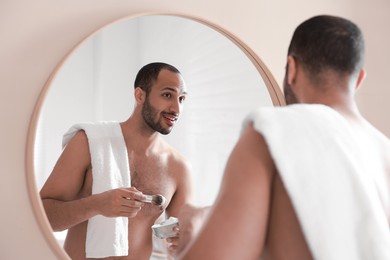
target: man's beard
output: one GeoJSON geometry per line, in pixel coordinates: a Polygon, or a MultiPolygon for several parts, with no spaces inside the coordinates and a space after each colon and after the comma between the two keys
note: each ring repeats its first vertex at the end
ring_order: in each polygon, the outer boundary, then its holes
{"type": "Polygon", "coordinates": [[[147,97],[141,111],[143,119],[150,128],[164,135],[166,135],[170,133],[172,129],[172,127],[168,128],[165,128],[162,126],[160,121],[155,122],[154,119],[158,117],[158,113],[154,107],[150,104],[148,97],[147,97]]]}

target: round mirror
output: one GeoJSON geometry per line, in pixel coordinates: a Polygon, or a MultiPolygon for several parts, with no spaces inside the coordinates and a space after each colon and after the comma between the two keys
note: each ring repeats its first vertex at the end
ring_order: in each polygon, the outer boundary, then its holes
{"type": "MultiPolygon", "coordinates": [[[[190,163],[194,181],[196,204],[200,206],[212,204],[217,194],[226,161],[239,136],[243,119],[250,111],[259,106],[282,105],[284,101],[278,86],[260,59],[235,37],[218,27],[200,19],[175,15],[147,15],[122,19],[102,28],[83,41],[68,55],[51,76],[40,97],[30,126],[27,169],[32,199],[40,223],[46,233],[51,229],[44,216],[38,193],[52,169],[62,150],[61,144],[63,135],[73,124],[87,121],[126,120],[131,114],[134,106],[133,93],[133,84],[136,73],[144,65],[151,62],[159,61],[171,64],[180,70],[186,83],[188,94],[181,117],[172,132],[164,138],[185,156],[190,163]]],[[[57,234],[58,241],[62,239],[62,234],[57,234]]]]}

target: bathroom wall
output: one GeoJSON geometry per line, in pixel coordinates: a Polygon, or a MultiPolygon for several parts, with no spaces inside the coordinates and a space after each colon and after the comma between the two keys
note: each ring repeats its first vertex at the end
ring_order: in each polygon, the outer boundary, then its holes
{"type": "Polygon", "coordinates": [[[178,12],[201,17],[227,29],[246,43],[259,55],[272,71],[278,82],[282,82],[286,51],[289,40],[296,25],[310,16],[323,13],[342,15],[357,22],[365,32],[367,44],[367,56],[366,65],[368,76],[363,86],[358,92],[358,99],[363,113],[374,124],[390,136],[390,120],[387,114],[390,109],[390,105],[387,99],[390,95],[387,72],[390,55],[390,37],[387,33],[390,22],[390,2],[385,0],[338,0],[320,1],[304,0],[288,1],[276,0],[214,1],[198,0],[118,0],[112,1],[104,0],[62,1],[40,0],[33,1],[21,0],[1,0],[0,7],[0,111],[1,116],[0,197],[1,212],[0,221],[0,258],[5,260],[22,259],[57,259],[55,252],[50,249],[34,215],[28,192],[25,164],[26,156],[25,152],[29,124],[35,104],[44,85],[53,71],[66,54],[85,37],[107,23],[128,15],[149,12],[178,12]]]}

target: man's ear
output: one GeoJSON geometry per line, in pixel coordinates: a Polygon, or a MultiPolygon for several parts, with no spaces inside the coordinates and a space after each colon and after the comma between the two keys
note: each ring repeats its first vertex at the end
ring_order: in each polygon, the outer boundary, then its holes
{"type": "Polygon", "coordinates": [[[134,95],[136,103],[139,105],[143,103],[145,99],[146,95],[145,91],[143,90],[139,87],[137,87],[134,92],[134,95]]]}
{"type": "Polygon", "coordinates": [[[286,76],[287,78],[287,83],[291,86],[293,85],[291,84],[295,81],[296,75],[296,63],[294,57],[290,55],[287,57],[287,61],[288,71],[286,76]]]}
{"type": "Polygon", "coordinates": [[[359,73],[355,89],[358,89],[366,77],[366,73],[364,69],[361,69],[359,73]]]}

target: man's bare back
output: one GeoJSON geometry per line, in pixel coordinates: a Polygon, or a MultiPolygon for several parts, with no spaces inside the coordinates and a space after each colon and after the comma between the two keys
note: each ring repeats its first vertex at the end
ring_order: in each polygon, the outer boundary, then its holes
{"type": "Polygon", "coordinates": [[[262,256],[266,259],[309,259],[313,258],[330,259],[390,259],[389,219],[390,195],[390,141],[361,116],[355,98],[355,92],[365,78],[364,63],[364,37],[358,26],[349,20],[337,16],[319,15],[308,19],[300,24],[294,32],[288,50],[286,69],[283,86],[287,107],[279,110],[263,110],[251,115],[249,121],[228,161],[218,197],[198,235],[182,253],[178,259],[256,259],[262,256]]]}
{"type": "MultiPolygon", "coordinates": [[[[234,159],[227,166],[227,171],[221,189],[219,197],[212,209],[206,225],[201,231],[200,235],[185,254],[181,255],[179,259],[234,259],[240,256],[244,259],[251,259],[255,256],[265,260],[270,259],[287,260],[300,259],[314,259],[313,255],[309,247],[296,212],[268,149],[267,145],[261,135],[250,126],[245,131],[235,150],[232,155],[234,159]],[[239,241],[241,238],[246,240],[244,248],[239,241]],[[230,245],[228,251],[226,245],[230,245]]],[[[361,140],[359,144],[362,148],[362,156],[368,160],[371,166],[375,166],[375,170],[370,175],[379,188],[390,176],[390,144],[387,139],[364,120],[352,120],[355,130],[361,140]],[[372,147],[367,147],[367,141],[372,147]]],[[[382,202],[384,212],[389,216],[389,203],[385,203],[390,197],[390,186],[388,181],[385,188],[377,191],[382,202]]],[[[179,217],[180,220],[185,219],[191,212],[187,216],[179,217]]],[[[318,223],[325,226],[330,223],[318,223]]]]}

